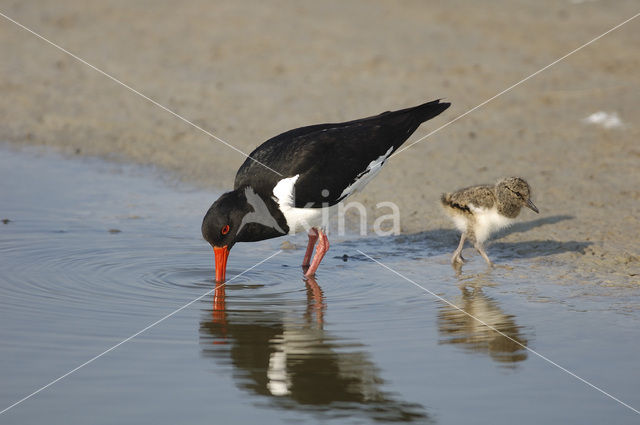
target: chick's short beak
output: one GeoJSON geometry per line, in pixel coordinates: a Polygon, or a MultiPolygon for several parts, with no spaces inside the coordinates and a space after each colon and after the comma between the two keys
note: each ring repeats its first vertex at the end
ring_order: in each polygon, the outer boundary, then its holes
{"type": "Polygon", "coordinates": [[[227,245],[220,247],[215,246],[213,247],[215,258],[215,263],[216,283],[222,283],[225,281],[227,260],[229,255],[229,250],[227,245]]]}
{"type": "Polygon", "coordinates": [[[539,213],[539,211],[538,209],[530,199],[527,202],[526,206],[532,210],[536,213],[539,213]]]}

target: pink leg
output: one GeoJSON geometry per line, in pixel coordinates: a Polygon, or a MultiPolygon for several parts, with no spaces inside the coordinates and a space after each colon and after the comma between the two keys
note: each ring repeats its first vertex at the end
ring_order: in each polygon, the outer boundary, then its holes
{"type": "Polygon", "coordinates": [[[316,228],[310,228],[308,235],[309,241],[308,239],[308,244],[302,264],[302,267],[306,267],[309,266],[314,247],[318,238],[318,232],[316,228]]]}
{"type": "Polygon", "coordinates": [[[305,274],[306,277],[314,276],[317,269],[319,265],[329,248],[330,247],[328,239],[325,233],[320,229],[316,229],[319,235],[320,240],[319,240],[313,260],[311,264],[305,274]]]}
{"type": "Polygon", "coordinates": [[[309,318],[313,317],[314,310],[316,315],[316,320],[321,329],[323,325],[323,314],[325,307],[323,300],[323,294],[322,290],[317,283],[314,277],[310,276],[305,279],[305,283],[307,287],[307,314],[309,318]]]}

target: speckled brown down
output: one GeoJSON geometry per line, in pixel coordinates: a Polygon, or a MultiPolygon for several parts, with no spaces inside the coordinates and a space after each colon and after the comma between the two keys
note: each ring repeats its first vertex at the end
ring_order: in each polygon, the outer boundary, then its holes
{"type": "Polygon", "coordinates": [[[470,239],[478,251],[489,265],[493,265],[491,261],[484,250],[483,243],[493,232],[510,225],[520,212],[523,205],[538,213],[538,209],[531,200],[531,190],[529,184],[523,179],[519,177],[510,177],[500,180],[496,185],[481,185],[464,188],[452,193],[446,193],[441,196],[441,203],[445,210],[462,234],[459,245],[452,257],[452,265],[457,268],[464,262],[461,252],[466,238],[470,239]]]}

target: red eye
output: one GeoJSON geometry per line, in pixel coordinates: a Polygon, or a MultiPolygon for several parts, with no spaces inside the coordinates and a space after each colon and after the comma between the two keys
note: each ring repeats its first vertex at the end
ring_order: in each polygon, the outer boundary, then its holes
{"type": "Polygon", "coordinates": [[[222,228],[221,233],[222,235],[226,235],[229,231],[230,230],[230,226],[228,225],[226,225],[222,228]]]}

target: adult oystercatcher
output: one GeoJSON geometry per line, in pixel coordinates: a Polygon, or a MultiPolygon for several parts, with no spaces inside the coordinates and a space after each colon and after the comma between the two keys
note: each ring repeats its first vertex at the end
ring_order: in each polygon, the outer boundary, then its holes
{"type": "Polygon", "coordinates": [[[417,106],[348,122],[314,125],[290,130],[266,141],[252,152],[237,172],[233,191],[223,194],[207,211],[202,224],[202,235],[213,247],[215,256],[216,282],[225,281],[226,265],[230,250],[236,242],[253,242],[295,233],[304,230],[308,231],[309,240],[302,266],[307,267],[305,276],[313,276],[329,247],[327,236],[320,226],[327,215],[322,209],[335,207],[338,203],[365,186],[380,170],[387,158],[410,137],[420,124],[438,115],[451,105],[437,100],[417,106]],[[312,263],[310,262],[314,247],[320,238],[312,263]]]}

